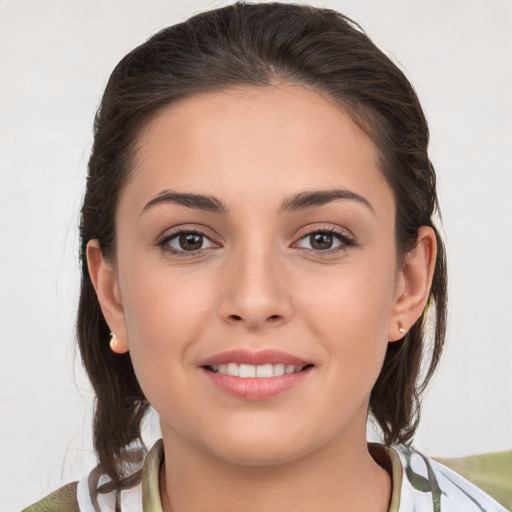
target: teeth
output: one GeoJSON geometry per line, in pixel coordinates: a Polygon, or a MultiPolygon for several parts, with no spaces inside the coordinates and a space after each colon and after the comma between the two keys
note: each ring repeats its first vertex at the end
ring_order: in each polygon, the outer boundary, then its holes
{"type": "Polygon", "coordinates": [[[238,375],[243,378],[247,378],[256,377],[256,366],[245,364],[240,364],[239,367],[239,371],[238,375]]]}
{"type": "Polygon", "coordinates": [[[266,378],[273,377],[274,373],[273,370],[273,366],[272,364],[268,364],[266,365],[256,366],[256,376],[259,378],[266,378]]]}
{"type": "Polygon", "coordinates": [[[278,363],[273,365],[273,372],[274,376],[279,376],[284,375],[285,371],[285,365],[281,363],[278,363]]]}
{"type": "Polygon", "coordinates": [[[230,363],[227,365],[227,369],[226,373],[229,375],[234,376],[239,376],[239,365],[235,363],[230,363]]]}
{"type": "Polygon", "coordinates": [[[295,366],[291,365],[286,365],[285,368],[285,374],[291,374],[295,372],[295,366]]]}
{"type": "Polygon", "coordinates": [[[214,365],[209,368],[213,371],[222,374],[244,378],[268,378],[290,374],[302,371],[303,367],[291,365],[286,365],[282,363],[260,365],[258,366],[247,364],[227,363],[229,364],[224,364],[214,365]]]}

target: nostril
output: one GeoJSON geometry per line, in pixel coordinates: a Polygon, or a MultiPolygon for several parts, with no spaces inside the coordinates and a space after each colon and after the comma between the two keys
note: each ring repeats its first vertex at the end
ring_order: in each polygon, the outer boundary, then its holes
{"type": "Polygon", "coordinates": [[[278,315],[273,315],[269,317],[269,320],[275,321],[273,320],[277,320],[281,317],[278,315]]]}
{"type": "Polygon", "coordinates": [[[230,315],[230,317],[234,320],[238,321],[242,320],[241,316],[237,315],[230,315]]]}

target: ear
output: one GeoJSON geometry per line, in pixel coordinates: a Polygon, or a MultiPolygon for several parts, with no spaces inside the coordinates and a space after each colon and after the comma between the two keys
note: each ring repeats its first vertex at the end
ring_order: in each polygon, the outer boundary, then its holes
{"type": "Polygon", "coordinates": [[[86,252],[87,258],[88,271],[105,319],[113,333],[116,335],[116,344],[111,343],[112,350],[117,353],[124,353],[128,351],[128,343],[124,311],[122,305],[117,275],[113,267],[104,257],[99,245],[99,241],[95,239],[88,241],[86,252]]]}
{"type": "Polygon", "coordinates": [[[396,296],[388,328],[388,341],[396,341],[403,338],[405,334],[421,315],[428,301],[434,271],[437,252],[436,236],[432,228],[423,225],[418,232],[417,242],[414,248],[406,254],[404,264],[397,276],[396,296]]]}

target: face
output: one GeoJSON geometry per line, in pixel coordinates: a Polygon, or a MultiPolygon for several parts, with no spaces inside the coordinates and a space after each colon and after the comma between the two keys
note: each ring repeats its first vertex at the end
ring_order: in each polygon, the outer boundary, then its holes
{"type": "Polygon", "coordinates": [[[395,206],[392,192],[381,172],[375,146],[339,107],[318,93],[295,87],[242,88],[192,97],[167,108],[147,126],[140,139],[132,176],[121,192],[117,213],[117,252],[113,275],[114,312],[105,313],[112,329],[117,333],[121,349],[129,350],[140,385],[161,419],[165,447],[180,443],[217,458],[249,465],[287,461],[364,437],[369,395],[380,371],[387,345],[397,330],[397,305],[406,288],[403,272],[398,268],[394,234],[395,206]]]}

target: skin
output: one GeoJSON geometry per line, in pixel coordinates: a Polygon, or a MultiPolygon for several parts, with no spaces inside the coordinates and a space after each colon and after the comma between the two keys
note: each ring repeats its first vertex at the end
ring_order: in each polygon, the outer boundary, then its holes
{"type": "Polygon", "coordinates": [[[96,240],[89,243],[87,254],[90,273],[108,324],[117,336],[116,352],[130,351],[137,377],[148,400],[160,415],[166,462],[161,475],[161,497],[165,511],[303,511],[388,510],[391,485],[388,473],[369,456],[365,434],[369,395],[380,371],[388,342],[402,338],[399,327],[409,328],[420,315],[427,301],[436,253],[435,236],[429,227],[419,229],[417,246],[399,266],[394,237],[395,205],[393,194],[378,165],[378,151],[372,142],[333,101],[311,90],[284,85],[278,87],[242,88],[195,96],[165,108],[141,134],[132,175],[120,194],[117,215],[117,252],[115,261],[104,260],[96,240]],[[228,395],[212,385],[199,364],[207,358],[224,351],[242,348],[249,350],[278,349],[314,364],[305,379],[287,392],[266,400],[250,400],[228,395]],[[216,213],[166,201],[152,201],[165,191],[213,196],[225,205],[228,213],[216,213]],[[348,191],[362,199],[344,198],[292,211],[282,207],[295,194],[334,189],[348,191]],[[200,250],[184,252],[175,230],[200,230],[200,250]],[[332,248],[315,245],[310,234],[326,232],[332,248]]]}

